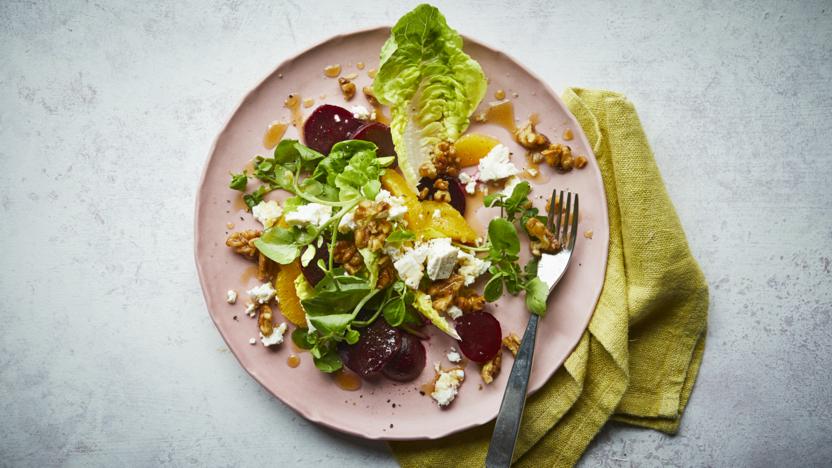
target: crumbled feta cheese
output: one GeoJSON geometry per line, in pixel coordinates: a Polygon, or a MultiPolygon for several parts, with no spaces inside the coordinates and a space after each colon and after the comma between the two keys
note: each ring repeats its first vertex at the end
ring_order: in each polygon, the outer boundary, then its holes
{"type": "Polygon", "coordinates": [[[332,207],[316,203],[310,203],[308,204],[299,206],[296,211],[289,212],[284,216],[284,220],[290,225],[305,225],[310,224],[316,227],[320,227],[329,220],[332,214],[332,207]]]}
{"type": "Polygon", "coordinates": [[[476,190],[476,185],[477,181],[476,177],[471,176],[465,172],[461,172],[459,176],[460,182],[465,185],[465,191],[470,195],[475,194],[476,190]]]}
{"type": "Polygon", "coordinates": [[[452,363],[459,363],[462,359],[460,354],[457,352],[455,348],[451,348],[449,352],[447,354],[447,359],[452,363]]]}
{"type": "Polygon", "coordinates": [[[266,304],[274,297],[276,292],[271,283],[267,282],[251,289],[247,292],[253,301],[254,302],[260,304],[266,304]]]}
{"type": "Polygon", "coordinates": [[[466,252],[460,251],[458,255],[458,259],[460,266],[457,272],[464,277],[464,285],[467,286],[471,284],[480,276],[486,272],[491,265],[490,261],[482,260],[475,256],[466,252]]]}
{"type": "Polygon", "coordinates": [[[374,200],[378,203],[385,202],[390,206],[388,213],[388,219],[393,220],[401,219],[407,211],[407,207],[403,198],[391,195],[389,191],[381,189],[374,200]]]}
{"type": "Polygon", "coordinates": [[[283,210],[276,201],[272,200],[270,201],[262,201],[257,205],[252,208],[252,213],[256,220],[260,222],[266,228],[272,227],[278,220],[282,214],[283,210]]]}
{"type": "Polygon", "coordinates": [[[520,173],[520,169],[511,163],[509,149],[502,144],[498,144],[483,158],[479,161],[479,180],[483,182],[500,180],[520,173]]]}
{"type": "Polygon", "coordinates": [[[404,253],[399,259],[394,262],[394,267],[397,271],[399,276],[409,288],[417,289],[424,274],[423,269],[424,256],[420,261],[418,257],[411,254],[416,250],[411,250],[404,253]]]}
{"type": "Polygon", "coordinates": [[[340,221],[339,220],[338,231],[341,233],[347,233],[354,230],[356,226],[354,219],[354,210],[350,210],[350,211],[343,215],[340,221]]]}
{"type": "Polygon", "coordinates": [[[245,309],[244,313],[249,314],[249,315],[254,313],[256,306],[253,302],[249,301],[244,305],[246,305],[246,309],[245,309]]]}
{"type": "Polygon", "coordinates": [[[356,105],[351,107],[351,111],[354,117],[361,120],[367,120],[371,118],[370,111],[364,106],[360,105],[356,105]]]}
{"type": "Polygon", "coordinates": [[[446,279],[450,276],[457,262],[459,250],[451,245],[451,238],[442,238],[440,239],[434,239],[429,242],[427,248],[427,275],[432,280],[446,279]]]}
{"type": "Polygon", "coordinates": [[[463,314],[462,310],[458,307],[454,305],[450,305],[447,310],[446,312],[452,319],[456,319],[462,316],[463,314]]]}
{"type": "Polygon", "coordinates": [[[227,293],[226,298],[226,302],[230,304],[235,304],[238,296],[237,292],[234,290],[228,290],[227,293]]]}
{"type": "Polygon", "coordinates": [[[440,407],[446,406],[454,400],[458,392],[459,387],[464,380],[465,375],[463,369],[454,369],[447,371],[440,371],[439,376],[434,385],[434,390],[430,396],[437,402],[440,407]]]}
{"type": "Polygon", "coordinates": [[[251,345],[255,345],[256,343],[256,339],[253,337],[249,339],[249,344],[251,345]]]}
{"type": "Polygon", "coordinates": [[[274,328],[272,334],[267,337],[260,333],[260,337],[261,343],[265,346],[269,347],[270,346],[282,344],[284,340],[284,334],[287,327],[285,323],[281,323],[279,326],[274,328]]]}
{"type": "Polygon", "coordinates": [[[534,168],[527,168],[526,171],[531,177],[535,177],[539,174],[539,170],[534,168]]]}

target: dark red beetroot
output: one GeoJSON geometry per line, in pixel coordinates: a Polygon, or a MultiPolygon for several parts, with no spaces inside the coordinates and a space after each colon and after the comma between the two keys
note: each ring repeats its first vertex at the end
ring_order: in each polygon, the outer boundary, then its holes
{"type": "MultiPolygon", "coordinates": [[[[448,182],[448,189],[451,199],[450,204],[463,215],[465,214],[466,206],[464,187],[457,177],[441,176],[440,178],[448,182]]],[[[420,180],[418,187],[419,191],[427,187],[429,191],[429,199],[432,199],[433,195],[436,190],[433,184],[433,180],[425,177],[420,180]]]]}
{"type": "Polygon", "coordinates": [[[485,363],[492,359],[500,350],[502,334],[500,325],[496,318],[486,312],[475,312],[463,315],[455,320],[456,330],[461,338],[459,346],[464,355],[473,361],[480,363],[485,363]]]}
{"type": "Polygon", "coordinates": [[[306,266],[302,266],[302,271],[304,276],[309,283],[314,286],[324,277],[325,272],[318,267],[318,261],[323,260],[324,264],[327,264],[329,259],[329,252],[328,250],[329,242],[327,241],[322,244],[322,246],[316,249],[316,253],[313,259],[306,266]]]}
{"type": "Polygon", "coordinates": [[[357,344],[345,346],[342,350],[341,356],[346,367],[363,377],[368,377],[378,373],[399,352],[402,345],[402,335],[400,331],[389,326],[385,320],[381,319],[375,321],[371,326],[361,330],[361,336],[357,344]]]}
{"type": "Polygon", "coordinates": [[[378,146],[377,156],[395,156],[396,154],[390,130],[388,126],[378,122],[367,122],[352,134],[351,139],[370,141],[378,146]]]}
{"type": "Polygon", "coordinates": [[[323,154],[328,154],[334,144],[338,142],[350,139],[352,134],[363,125],[364,121],[355,118],[349,110],[333,105],[325,104],[316,108],[304,123],[304,141],[307,146],[323,154]]]}
{"type": "Polygon", "coordinates": [[[382,370],[383,375],[388,378],[395,381],[404,382],[412,381],[420,375],[426,364],[426,352],[424,346],[419,339],[407,333],[403,333],[401,347],[399,351],[388,363],[382,370]]]}

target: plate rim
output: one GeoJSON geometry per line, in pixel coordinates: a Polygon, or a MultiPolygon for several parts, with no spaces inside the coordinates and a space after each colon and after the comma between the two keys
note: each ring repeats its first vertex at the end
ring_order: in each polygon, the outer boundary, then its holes
{"type": "MultiPolygon", "coordinates": [[[[419,437],[387,435],[375,435],[368,432],[340,426],[330,423],[325,418],[288,403],[264,384],[256,373],[245,365],[230,345],[228,339],[211,312],[209,304],[209,296],[206,285],[206,277],[199,259],[200,234],[199,229],[199,214],[202,207],[202,196],[208,171],[214,159],[219,141],[224,137],[231,123],[243,107],[264,84],[283,67],[288,65],[310,51],[351,36],[391,30],[392,26],[376,25],[337,34],[314,43],[295,52],[280,62],[252,86],[243,96],[225,121],[213,140],[202,168],[195,197],[193,228],[194,244],[194,261],[206,309],[211,320],[221,337],[240,367],[271,395],[276,398],[284,405],[308,420],[332,430],[370,440],[435,440],[485,424],[496,418],[497,414],[476,420],[452,429],[419,437]]],[[[601,195],[603,200],[602,209],[598,216],[604,220],[608,242],[598,248],[603,248],[603,265],[604,279],[593,293],[595,297],[592,311],[581,326],[582,331],[569,346],[569,351],[553,370],[536,386],[530,386],[526,395],[531,396],[546,384],[569,357],[586,331],[597,307],[604,286],[609,254],[610,232],[608,202],[605,185],[600,170],[594,175],[602,188],[601,195]]],[[[570,123],[581,130],[576,134],[585,145],[591,157],[597,161],[593,148],[590,144],[582,127],[558,94],[536,73],[514,57],[487,43],[460,33],[464,42],[471,42],[509,60],[543,86],[544,90],[550,94],[565,111],[570,123]]]]}

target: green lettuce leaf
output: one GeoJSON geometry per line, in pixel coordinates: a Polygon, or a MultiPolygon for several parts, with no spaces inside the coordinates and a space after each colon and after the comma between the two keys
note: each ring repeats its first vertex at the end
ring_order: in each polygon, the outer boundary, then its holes
{"type": "Polygon", "coordinates": [[[380,102],[391,107],[392,114],[391,131],[402,172],[410,185],[415,189],[419,181],[418,169],[421,164],[430,160],[431,151],[439,141],[458,139],[468,127],[469,118],[485,95],[487,83],[480,65],[462,51],[463,43],[461,36],[447,25],[445,18],[434,6],[422,4],[401,18],[393,28],[381,51],[379,69],[372,89],[380,102]]]}
{"type": "Polygon", "coordinates": [[[432,305],[431,297],[426,293],[416,290],[414,293],[415,299],[413,305],[415,309],[434,324],[440,330],[457,340],[461,339],[452,324],[442,317],[439,313],[432,305]]]}

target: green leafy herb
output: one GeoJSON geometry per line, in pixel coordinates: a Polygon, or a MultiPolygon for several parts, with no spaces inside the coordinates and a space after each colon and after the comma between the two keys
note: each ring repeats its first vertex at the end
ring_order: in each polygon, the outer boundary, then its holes
{"type": "Polygon", "coordinates": [[[247,183],[248,177],[247,173],[245,170],[241,173],[237,174],[231,173],[231,181],[228,188],[239,191],[245,191],[247,183]]]}
{"type": "Polygon", "coordinates": [[[386,238],[385,242],[389,244],[400,244],[404,242],[413,241],[417,238],[412,231],[397,228],[386,238]]]}

